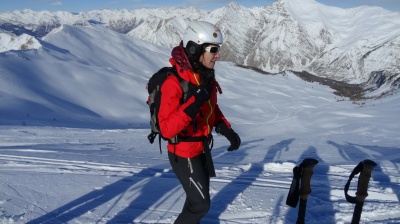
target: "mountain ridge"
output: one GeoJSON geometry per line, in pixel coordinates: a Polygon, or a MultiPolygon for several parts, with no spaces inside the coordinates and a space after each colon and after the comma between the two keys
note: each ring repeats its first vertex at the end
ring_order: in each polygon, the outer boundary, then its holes
{"type": "Polygon", "coordinates": [[[92,24],[100,24],[113,30],[134,37],[151,42],[158,45],[171,48],[178,44],[189,20],[205,20],[216,24],[224,34],[224,44],[222,48],[221,60],[231,61],[241,65],[255,67],[270,73],[275,73],[287,70],[304,71],[320,76],[350,83],[357,83],[374,82],[376,74],[383,74],[379,79],[386,79],[394,90],[400,85],[400,48],[400,14],[388,11],[382,8],[364,6],[355,8],[345,9],[324,5],[313,0],[302,1],[294,0],[280,0],[264,7],[246,8],[236,3],[230,3],[224,7],[209,11],[192,8],[170,8],[131,10],[96,10],[78,13],[56,12],[35,12],[31,10],[16,11],[0,14],[0,29],[12,32],[14,27],[31,31],[31,35],[37,38],[42,38],[53,29],[63,24],[88,26],[92,24]],[[37,18],[32,21],[31,17],[37,18]]]}

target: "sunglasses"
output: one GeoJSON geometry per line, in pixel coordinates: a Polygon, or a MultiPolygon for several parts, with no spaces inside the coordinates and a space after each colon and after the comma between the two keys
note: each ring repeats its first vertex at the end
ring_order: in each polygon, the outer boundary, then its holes
{"type": "Polygon", "coordinates": [[[208,46],[205,48],[205,52],[206,51],[210,53],[215,54],[219,52],[220,48],[219,46],[210,46],[212,45],[208,46]]]}

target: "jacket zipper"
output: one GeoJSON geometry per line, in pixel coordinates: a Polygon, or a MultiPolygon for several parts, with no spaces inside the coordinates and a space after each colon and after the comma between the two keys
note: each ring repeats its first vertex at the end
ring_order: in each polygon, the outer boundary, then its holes
{"type": "Polygon", "coordinates": [[[211,128],[209,123],[209,119],[211,116],[213,112],[213,110],[210,100],[208,100],[208,103],[210,108],[210,112],[208,116],[207,117],[206,122],[208,130],[208,133],[206,134],[210,134],[211,132],[211,128]]]}
{"type": "MultiPolygon", "coordinates": [[[[213,110],[210,99],[208,101],[209,108],[210,106],[210,111],[209,115],[208,115],[206,120],[207,128],[207,134],[210,134],[211,132],[211,128],[209,123],[209,119],[211,115],[213,112],[213,110]]],[[[196,81],[197,85],[200,85],[200,83],[198,79],[197,78],[196,73],[192,72],[196,81]]]]}

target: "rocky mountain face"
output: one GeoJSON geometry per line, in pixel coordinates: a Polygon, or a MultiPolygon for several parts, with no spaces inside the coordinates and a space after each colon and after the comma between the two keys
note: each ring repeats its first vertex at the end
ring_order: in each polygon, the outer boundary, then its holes
{"type": "Polygon", "coordinates": [[[172,48],[179,43],[188,21],[193,20],[204,20],[216,24],[221,30],[224,35],[221,59],[234,62],[241,65],[253,67],[272,73],[280,72],[285,70],[304,71],[320,76],[350,83],[368,83],[372,86],[390,85],[392,89],[399,89],[400,82],[400,13],[388,11],[378,7],[360,7],[348,9],[343,9],[324,5],[312,0],[279,0],[275,3],[262,7],[246,8],[235,3],[230,3],[225,7],[209,11],[200,10],[195,8],[169,8],[130,10],[107,10],[83,12],[74,14],[66,12],[35,12],[30,10],[14,11],[0,14],[0,32],[6,32],[16,35],[27,34],[40,39],[56,28],[64,24],[89,26],[95,24],[99,24],[121,33],[166,47],[172,48]]]}

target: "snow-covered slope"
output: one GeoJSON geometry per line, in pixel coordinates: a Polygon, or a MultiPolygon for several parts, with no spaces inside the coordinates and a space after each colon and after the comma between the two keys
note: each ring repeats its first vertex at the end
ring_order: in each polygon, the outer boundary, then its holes
{"type": "Polygon", "coordinates": [[[41,45],[39,41],[34,37],[27,34],[21,34],[20,36],[16,36],[12,34],[6,33],[0,33],[0,43],[2,43],[0,46],[0,52],[3,52],[13,50],[20,50],[37,49],[41,47],[41,45]]]}
{"type": "MultiPolygon", "coordinates": [[[[90,27],[78,26],[71,27],[66,25],[54,31],[43,39],[43,47],[37,50],[23,51],[12,51],[0,54],[0,92],[2,101],[0,108],[3,114],[0,119],[5,123],[25,122],[31,120],[69,125],[81,125],[101,121],[108,125],[119,121],[125,125],[133,120],[135,108],[145,109],[143,103],[147,97],[144,90],[146,75],[155,72],[157,68],[168,62],[168,51],[152,44],[121,34],[100,26],[94,26],[90,27]]],[[[143,122],[148,117],[142,117],[143,122]]]]}
{"type": "MultiPolygon", "coordinates": [[[[268,72],[278,72],[286,70],[307,71],[320,76],[355,83],[361,83],[377,79],[370,76],[381,74],[379,79],[384,79],[394,89],[398,88],[400,70],[398,66],[400,62],[400,14],[377,7],[362,7],[343,9],[324,5],[312,0],[280,0],[264,7],[246,8],[232,2],[225,7],[209,11],[205,11],[192,8],[170,8],[127,10],[107,10],[84,12],[76,14],[65,12],[35,12],[30,10],[14,11],[0,14],[0,28],[20,34],[25,33],[41,37],[62,24],[73,25],[84,25],[99,23],[116,31],[162,46],[170,48],[178,44],[184,29],[189,20],[205,20],[217,24],[225,35],[225,42],[223,49],[222,59],[249,66],[260,68],[268,72]]],[[[0,42],[0,46],[5,44],[0,42]]]]}
{"type": "MultiPolygon", "coordinates": [[[[41,48],[35,50],[19,51],[11,51],[0,54],[0,92],[1,96],[0,110],[3,114],[0,119],[3,124],[21,124],[42,123],[52,125],[83,126],[90,126],[94,125],[119,127],[148,125],[148,117],[138,112],[149,110],[144,102],[147,98],[145,85],[148,78],[161,67],[169,65],[170,49],[161,47],[111,30],[99,25],[85,26],[75,26],[63,25],[43,38],[41,48]]],[[[249,88],[239,88],[233,91],[228,89],[222,97],[229,97],[232,101],[231,105],[236,105],[236,101],[242,102],[239,108],[234,107],[229,110],[233,113],[238,109],[241,117],[250,112],[240,108],[254,108],[252,119],[268,120],[281,119],[288,120],[288,126],[298,126],[291,121],[297,117],[291,112],[286,112],[282,109],[275,111],[273,98],[263,99],[255,99],[250,96],[267,90],[274,84],[262,85],[263,76],[252,70],[240,68],[228,62],[219,62],[217,70],[221,75],[221,83],[236,83],[249,82],[255,84],[249,88]],[[259,89],[255,94],[254,88],[259,89]]],[[[292,90],[284,88],[286,79],[282,78],[281,82],[276,85],[277,95],[285,95],[292,90]]],[[[295,129],[300,130],[315,126],[313,119],[295,129]]],[[[286,107],[291,107],[291,99],[286,107]]],[[[326,91],[333,92],[327,86],[326,91]]],[[[281,130],[277,126],[274,131],[281,130]]],[[[251,121],[242,121],[246,123],[251,121]]]]}

